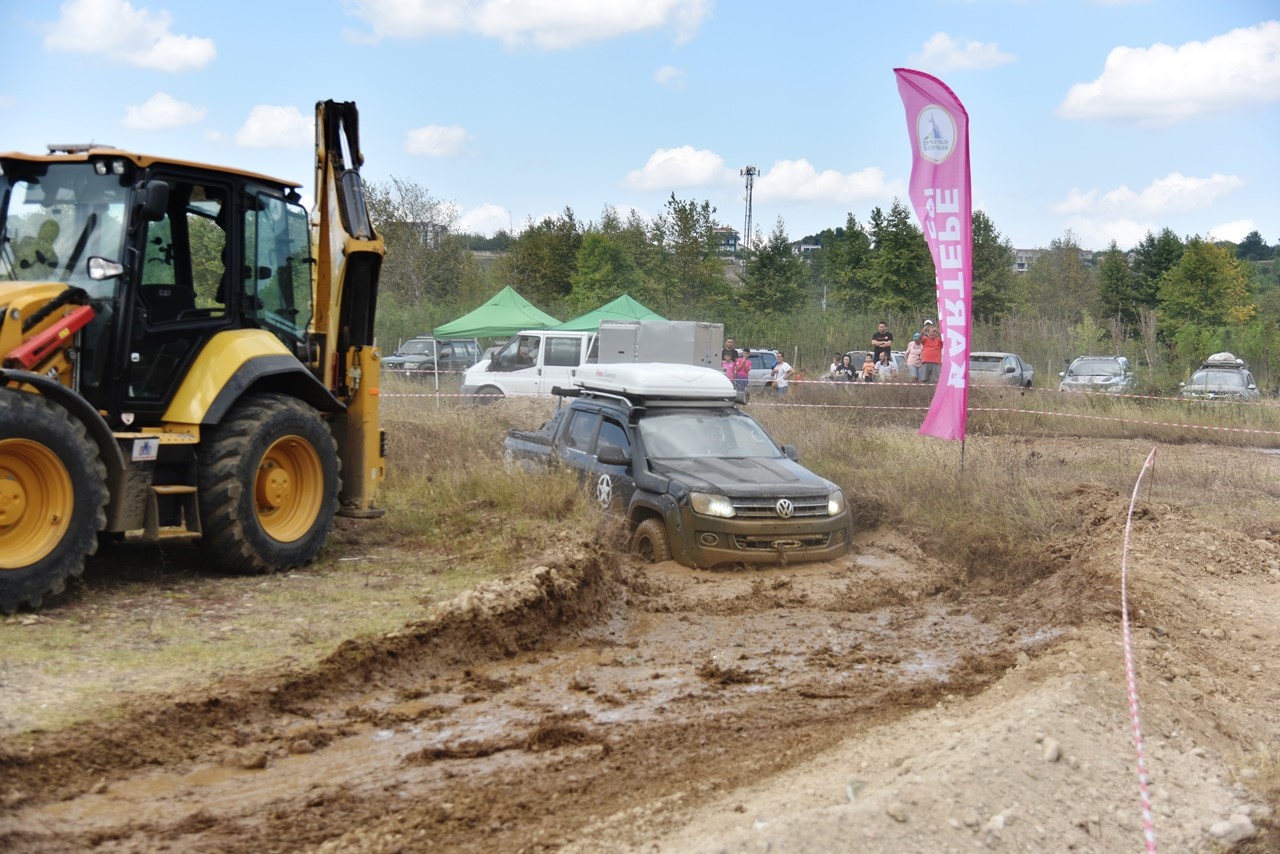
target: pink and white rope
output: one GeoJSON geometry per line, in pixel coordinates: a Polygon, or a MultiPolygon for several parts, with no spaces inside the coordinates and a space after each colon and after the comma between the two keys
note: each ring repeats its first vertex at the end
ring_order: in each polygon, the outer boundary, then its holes
{"type": "Polygon", "coordinates": [[[1155,853],[1157,849],[1154,822],[1150,801],[1148,772],[1146,766],[1132,648],[1127,589],[1128,558],[1132,529],[1134,509],[1141,483],[1147,471],[1153,468],[1156,451],[1154,447],[1146,459],[1135,483],[1127,515],[1121,565],[1121,594],[1123,646],[1127,692],[1131,724],[1137,764],[1139,789],[1142,811],[1143,836],[1147,852],[1155,853]]]}

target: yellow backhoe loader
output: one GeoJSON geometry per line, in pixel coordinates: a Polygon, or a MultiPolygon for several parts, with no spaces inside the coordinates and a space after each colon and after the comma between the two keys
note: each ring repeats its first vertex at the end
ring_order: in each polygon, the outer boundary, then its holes
{"type": "Polygon", "coordinates": [[[79,574],[100,543],[123,537],[200,536],[208,552],[234,572],[268,572],[304,564],[315,558],[333,527],[335,514],[379,517],[378,489],[385,473],[385,436],[379,425],[379,354],[374,345],[374,316],[384,247],[365,209],[356,104],[326,100],[316,105],[315,207],[311,217],[300,204],[299,184],[252,173],[97,146],[52,146],[46,155],[0,154],[0,572],[0,613],[37,606],[79,574]]]}

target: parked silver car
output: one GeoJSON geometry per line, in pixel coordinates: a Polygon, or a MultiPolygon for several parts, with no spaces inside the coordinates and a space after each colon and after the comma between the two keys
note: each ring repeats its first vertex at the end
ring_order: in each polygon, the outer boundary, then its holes
{"type": "Polygon", "coordinates": [[[1261,395],[1254,378],[1244,361],[1227,352],[1221,352],[1209,356],[1193,374],[1189,381],[1181,384],[1180,397],[1186,399],[1243,401],[1250,402],[1260,400],[1261,395]]]}
{"type": "Polygon", "coordinates": [[[1032,387],[1034,371],[1032,367],[1015,354],[1004,352],[971,352],[969,360],[969,376],[971,385],[983,385],[1000,384],[1023,388],[1032,387]]]}
{"type": "Polygon", "coordinates": [[[1135,380],[1127,357],[1117,356],[1081,356],[1072,361],[1066,371],[1058,373],[1061,379],[1059,386],[1059,391],[1075,391],[1121,393],[1132,392],[1135,380]]]}

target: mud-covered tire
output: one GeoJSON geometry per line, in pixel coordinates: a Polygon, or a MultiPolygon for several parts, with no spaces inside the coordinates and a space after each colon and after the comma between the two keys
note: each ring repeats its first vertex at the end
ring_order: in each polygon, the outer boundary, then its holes
{"type": "Polygon", "coordinates": [[[637,527],[631,539],[630,551],[632,555],[647,563],[654,563],[669,560],[671,556],[670,545],[664,521],[658,518],[649,518],[641,522],[637,527]]]}
{"type": "Polygon", "coordinates": [[[332,529],[338,504],[340,481],[336,443],[325,421],[313,407],[284,395],[252,395],[238,402],[219,425],[205,432],[199,452],[198,496],[204,543],[225,569],[242,573],[272,572],[307,564],[317,556],[332,529]]]}
{"type": "Polygon", "coordinates": [[[84,426],[64,409],[37,394],[9,389],[0,389],[0,613],[11,614],[20,606],[39,607],[45,596],[61,593],[68,578],[82,575],[86,557],[97,550],[97,533],[106,526],[106,469],[97,446],[91,442],[84,426]]]}

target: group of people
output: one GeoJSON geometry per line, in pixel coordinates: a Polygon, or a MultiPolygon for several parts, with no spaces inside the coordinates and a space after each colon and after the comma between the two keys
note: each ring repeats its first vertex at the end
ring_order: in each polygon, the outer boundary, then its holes
{"type": "MultiPolygon", "coordinates": [[[[752,365],[751,354],[749,348],[736,348],[734,338],[726,338],[722,352],[722,368],[727,376],[739,391],[747,391],[752,365]]],[[[787,394],[794,371],[780,351],[772,351],[777,361],[771,371],[771,377],[767,384],[779,394],[787,394]]]]}
{"type": "Polygon", "coordinates": [[[906,377],[899,377],[899,370],[893,359],[893,336],[884,321],[878,322],[876,331],[871,337],[871,348],[862,364],[854,364],[850,354],[835,354],[828,370],[828,379],[845,382],[898,381],[936,383],[940,375],[943,341],[934,320],[926,320],[921,330],[914,333],[905,348],[906,377]]]}

